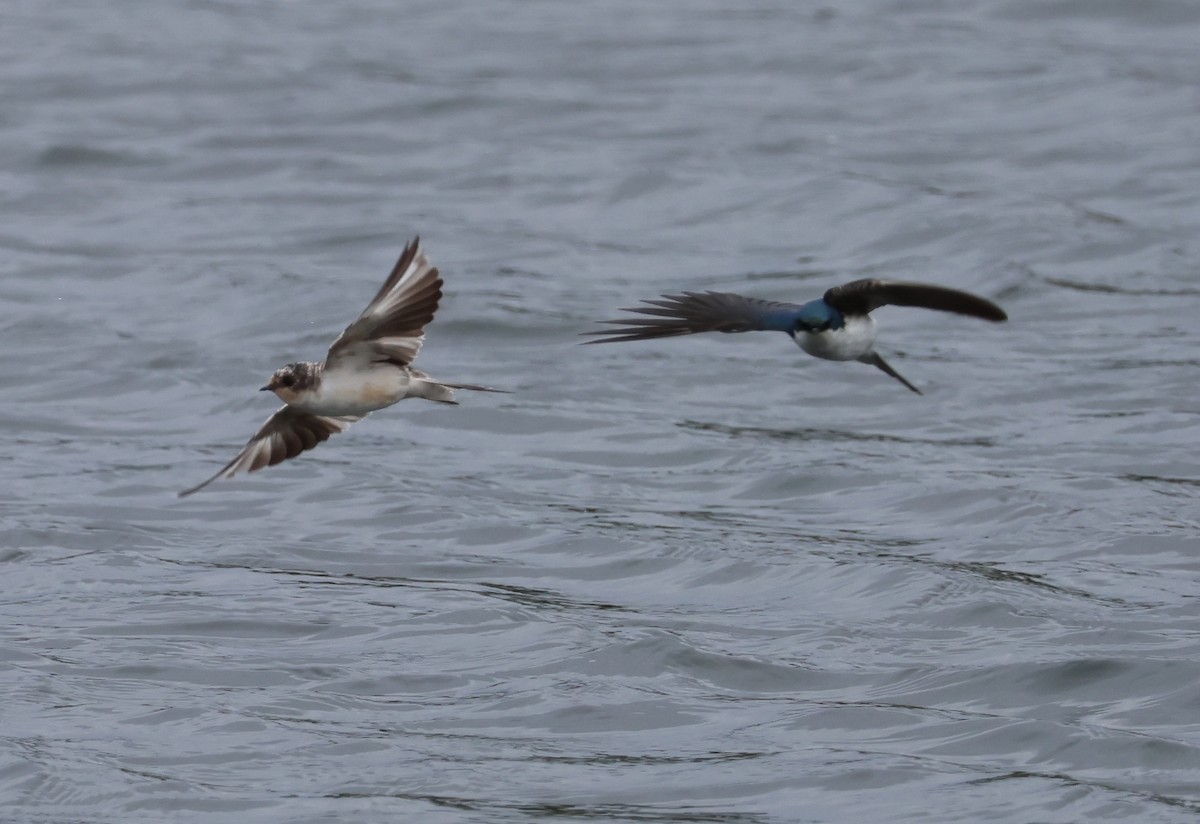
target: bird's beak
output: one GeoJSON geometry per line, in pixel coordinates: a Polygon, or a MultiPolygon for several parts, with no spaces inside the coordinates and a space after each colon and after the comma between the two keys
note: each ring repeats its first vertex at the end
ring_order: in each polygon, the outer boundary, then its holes
{"type": "Polygon", "coordinates": [[[259,391],[271,391],[273,387],[269,384],[262,387],[261,387],[259,391]]]}

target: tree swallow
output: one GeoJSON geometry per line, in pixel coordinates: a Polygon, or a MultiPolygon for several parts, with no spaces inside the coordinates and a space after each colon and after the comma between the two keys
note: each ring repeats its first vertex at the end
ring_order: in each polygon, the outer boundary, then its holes
{"type": "Polygon", "coordinates": [[[331,344],[324,362],[293,362],[275,371],[262,391],[272,391],[285,404],[269,417],[235,458],[207,481],[179,493],[180,497],[192,494],[219,478],[226,478],[277,464],[309,450],[376,410],[390,406],[409,396],[455,405],[454,389],[501,392],[486,386],[438,381],[411,366],[424,341],[424,328],[433,318],[440,298],[443,281],[422,250],[417,237],[404,250],[389,277],[359,317],[331,344]]]}
{"type": "Polygon", "coordinates": [[[663,295],[662,299],[641,301],[648,306],[621,309],[652,317],[599,321],[622,328],[583,333],[605,337],[585,343],[645,340],[714,331],[729,333],[753,331],[780,331],[789,334],[804,351],[816,357],[838,361],[857,361],[875,366],[917,394],[924,394],[896,371],[873,349],[877,326],[870,312],[884,305],[912,306],[971,316],[997,322],[1007,320],[1006,312],[989,300],[962,291],[929,284],[863,279],[829,289],[822,298],[800,305],[710,291],[663,295]]]}

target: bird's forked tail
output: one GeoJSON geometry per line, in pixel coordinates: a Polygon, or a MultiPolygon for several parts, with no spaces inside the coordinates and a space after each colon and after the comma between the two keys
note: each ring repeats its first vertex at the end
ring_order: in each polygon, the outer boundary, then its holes
{"type": "Polygon", "coordinates": [[[424,398],[432,401],[451,404],[458,404],[453,392],[457,389],[509,394],[509,391],[480,385],[439,381],[425,376],[412,381],[409,392],[411,396],[424,398]]]}

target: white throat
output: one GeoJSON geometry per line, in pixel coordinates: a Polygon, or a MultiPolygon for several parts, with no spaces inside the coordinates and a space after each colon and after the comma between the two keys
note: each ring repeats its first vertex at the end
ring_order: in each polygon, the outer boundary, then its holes
{"type": "Polygon", "coordinates": [[[870,315],[846,316],[844,325],[838,329],[831,329],[815,333],[798,331],[794,334],[794,338],[799,347],[809,354],[819,358],[840,361],[849,361],[856,360],[871,352],[876,335],[876,322],[870,315]]]}

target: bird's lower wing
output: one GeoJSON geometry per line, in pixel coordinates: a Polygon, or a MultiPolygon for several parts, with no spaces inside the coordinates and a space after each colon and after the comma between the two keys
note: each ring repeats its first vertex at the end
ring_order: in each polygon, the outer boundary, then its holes
{"type": "Polygon", "coordinates": [[[178,493],[180,498],[191,495],[219,478],[229,478],[244,472],[253,472],[294,457],[322,443],[332,435],[343,431],[364,416],[318,416],[300,412],[285,404],[263,424],[238,455],[212,477],[198,485],[178,493]]]}
{"type": "Polygon", "coordinates": [[[434,317],[441,295],[442,280],[437,269],[430,264],[421,248],[419,238],[415,238],[405,249],[388,278],[360,316],[346,328],[330,347],[326,360],[326,368],[336,368],[340,364],[387,361],[403,367],[416,358],[424,339],[424,328],[434,317]]]}
{"type": "Polygon", "coordinates": [[[794,330],[800,307],[794,304],[770,301],[733,294],[707,291],[702,293],[688,292],[676,295],[663,295],[661,299],[641,301],[647,306],[623,308],[622,311],[650,316],[598,321],[603,324],[616,325],[621,328],[581,333],[590,336],[605,336],[585,343],[591,344],[608,342],[653,339],[715,331],[729,333],[766,330],[790,332],[794,330]]]}
{"type": "Polygon", "coordinates": [[[865,314],[884,305],[894,305],[924,308],[970,316],[997,322],[1008,320],[1004,310],[990,300],[964,291],[928,284],[870,279],[862,279],[829,289],[823,297],[826,302],[845,314],[865,314]]]}

